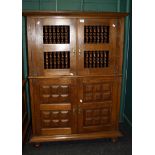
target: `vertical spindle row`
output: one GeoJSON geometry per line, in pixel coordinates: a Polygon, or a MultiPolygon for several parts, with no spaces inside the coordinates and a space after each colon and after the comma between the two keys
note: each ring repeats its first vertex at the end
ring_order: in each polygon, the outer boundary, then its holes
{"type": "Polygon", "coordinates": [[[109,65],[109,51],[84,51],[84,67],[87,68],[99,68],[108,67],[109,65]]]}
{"type": "Polygon", "coordinates": [[[87,44],[96,43],[109,43],[109,26],[105,26],[101,25],[93,26],[85,25],[84,28],[84,43],[89,43],[87,44]]]}
{"type": "Polygon", "coordinates": [[[43,43],[46,44],[69,44],[70,42],[70,27],[65,25],[44,25],[43,28],[43,43]]]}
{"type": "Polygon", "coordinates": [[[65,69],[70,68],[70,52],[68,51],[60,51],[56,52],[44,52],[44,68],[47,69],[65,69]]]}

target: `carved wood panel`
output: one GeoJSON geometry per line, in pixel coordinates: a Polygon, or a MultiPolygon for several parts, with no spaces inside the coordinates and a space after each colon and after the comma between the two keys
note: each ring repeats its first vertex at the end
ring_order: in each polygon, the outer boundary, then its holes
{"type": "Polygon", "coordinates": [[[70,127],[71,125],[71,112],[68,110],[51,110],[53,111],[48,110],[44,111],[46,110],[42,111],[41,112],[41,125],[42,127],[40,128],[57,128],[70,127]]]}
{"type": "Polygon", "coordinates": [[[79,79],[79,110],[80,112],[78,116],[79,126],[79,132],[94,132],[108,130],[112,130],[114,126],[113,122],[114,122],[113,118],[115,113],[114,106],[115,106],[114,101],[114,96],[116,92],[115,89],[115,83],[113,78],[99,77],[93,78],[95,77],[85,77],[79,79]]]}
{"type": "Polygon", "coordinates": [[[111,108],[107,107],[103,108],[91,109],[87,109],[83,110],[84,120],[83,122],[84,126],[84,127],[89,126],[101,126],[109,124],[111,120],[111,108]]]}
{"type": "Polygon", "coordinates": [[[70,91],[71,87],[72,86],[65,84],[53,84],[51,85],[47,84],[45,85],[40,85],[40,93],[41,103],[44,104],[60,103],[70,103],[71,101],[71,95],[70,97],[71,89],[70,91]]]}
{"type": "Polygon", "coordinates": [[[83,84],[83,101],[86,102],[94,102],[94,101],[98,102],[111,101],[112,99],[112,84],[110,83],[103,83],[99,82],[101,83],[89,84],[83,84]]]}

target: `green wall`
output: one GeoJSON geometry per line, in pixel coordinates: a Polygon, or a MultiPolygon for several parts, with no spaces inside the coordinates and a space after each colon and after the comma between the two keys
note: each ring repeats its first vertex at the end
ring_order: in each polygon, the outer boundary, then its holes
{"type": "MultiPolygon", "coordinates": [[[[45,11],[43,10],[49,11],[47,10],[54,11],[94,11],[101,12],[99,11],[108,12],[130,12],[131,10],[131,0],[23,0],[22,7],[23,7],[23,11],[34,11],[38,10],[45,11]]],[[[131,76],[131,62],[127,59],[130,58],[131,60],[131,47],[129,50],[130,42],[131,44],[131,39],[129,39],[129,31],[131,16],[127,17],[126,16],[125,29],[124,57],[123,74],[122,89],[120,115],[120,122],[124,122],[124,117],[130,120],[132,120],[130,118],[132,113],[131,104],[131,90],[128,90],[126,86],[130,87],[131,83],[131,80],[126,76],[131,76]]],[[[23,38],[24,66],[24,70],[25,76],[26,78],[28,74],[27,71],[27,65],[26,42],[25,17],[23,17],[23,38]]]]}
{"type": "Polygon", "coordinates": [[[22,65],[24,66],[22,66],[23,72],[23,77],[26,81],[26,88],[25,86],[26,92],[27,104],[28,114],[29,121],[31,116],[29,115],[31,114],[30,111],[30,105],[29,90],[29,86],[27,76],[28,78],[28,68],[27,59],[28,61],[27,57],[27,53],[26,38],[26,20],[23,16],[22,19],[22,55],[23,61],[22,65]]]}
{"type": "Polygon", "coordinates": [[[122,104],[123,109],[121,110],[123,111],[122,115],[124,122],[124,123],[131,133],[132,129],[132,39],[131,41],[132,37],[132,3],[130,0],[127,6],[127,9],[130,13],[126,20],[127,20],[126,25],[127,26],[126,31],[126,42],[127,44],[125,45],[126,57],[125,64],[126,62],[126,67],[124,72],[125,78],[124,82],[126,86],[122,88],[124,88],[124,101],[123,99],[124,104],[122,104]]]}
{"type": "Polygon", "coordinates": [[[66,10],[81,11],[79,10],[88,11],[117,11],[117,8],[118,0],[23,0],[23,10],[55,10],[62,11],[66,10]]]}

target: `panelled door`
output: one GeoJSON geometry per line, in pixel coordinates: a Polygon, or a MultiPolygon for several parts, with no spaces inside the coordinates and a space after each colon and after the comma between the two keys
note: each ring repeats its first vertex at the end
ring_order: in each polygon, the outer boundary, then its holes
{"type": "Polygon", "coordinates": [[[101,75],[105,74],[106,75],[110,75],[114,73],[114,63],[115,65],[114,59],[116,51],[116,19],[79,19],[78,22],[78,74],[81,75],[101,75]]]}
{"type": "Polygon", "coordinates": [[[28,28],[27,26],[28,32],[29,48],[30,54],[29,52],[30,75],[34,76],[38,76],[59,75],[74,75],[75,72],[76,58],[75,52],[76,48],[76,21],[75,19],[57,18],[45,17],[47,18],[28,18],[28,28]]]}
{"type": "Polygon", "coordinates": [[[107,131],[112,130],[115,128],[117,103],[116,96],[117,92],[116,91],[116,82],[115,84],[113,78],[97,77],[99,78],[88,77],[84,77],[86,78],[79,78],[78,85],[79,94],[78,99],[78,129],[79,133],[92,132],[107,131]]]}
{"type": "Polygon", "coordinates": [[[76,119],[77,121],[76,116],[77,116],[74,112],[75,106],[76,108],[75,99],[75,80],[70,78],[54,78],[50,79],[33,79],[30,84],[33,85],[33,90],[30,91],[33,92],[33,103],[32,103],[34,111],[33,114],[33,118],[35,119],[35,123],[33,123],[34,133],[37,135],[41,135],[45,136],[50,135],[62,135],[76,133],[77,124],[76,119]]]}

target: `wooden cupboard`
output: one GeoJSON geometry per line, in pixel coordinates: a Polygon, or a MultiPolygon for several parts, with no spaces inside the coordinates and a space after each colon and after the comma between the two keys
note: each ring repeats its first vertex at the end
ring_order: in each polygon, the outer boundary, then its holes
{"type": "Polygon", "coordinates": [[[23,15],[27,17],[27,29],[28,51],[29,76],[31,100],[32,122],[32,133],[31,142],[37,142],[82,139],[107,138],[116,138],[121,136],[118,125],[119,121],[120,93],[121,88],[122,70],[123,47],[124,31],[124,18],[128,13],[109,13],[79,12],[24,12],[23,15]]]}

